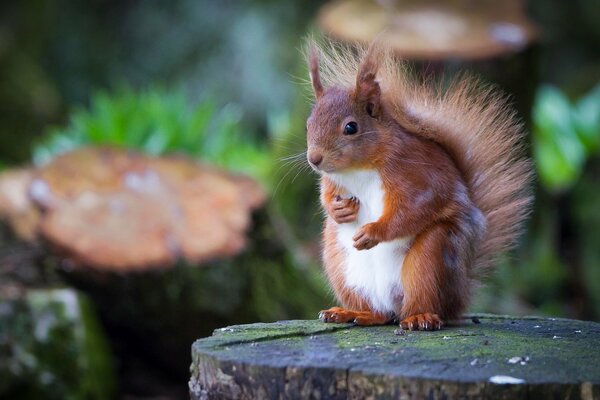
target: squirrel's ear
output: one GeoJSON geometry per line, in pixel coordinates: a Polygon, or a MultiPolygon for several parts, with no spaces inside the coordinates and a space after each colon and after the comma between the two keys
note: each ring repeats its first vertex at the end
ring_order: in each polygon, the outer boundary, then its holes
{"type": "Polygon", "coordinates": [[[356,94],[357,100],[365,104],[366,110],[369,115],[374,118],[378,118],[381,108],[381,91],[379,83],[375,80],[380,66],[383,54],[382,50],[379,44],[373,43],[369,48],[361,63],[357,76],[356,89],[356,94]]]}
{"type": "Polygon", "coordinates": [[[319,53],[315,46],[311,46],[309,53],[309,69],[312,86],[316,97],[318,100],[323,94],[324,90],[320,80],[319,65],[319,53]]]}

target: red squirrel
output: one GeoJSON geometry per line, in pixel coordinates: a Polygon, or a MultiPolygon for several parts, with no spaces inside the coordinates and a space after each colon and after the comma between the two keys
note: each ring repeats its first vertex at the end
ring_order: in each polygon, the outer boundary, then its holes
{"type": "Polygon", "coordinates": [[[403,330],[439,330],[447,321],[459,318],[468,305],[471,292],[481,273],[491,265],[498,254],[510,248],[515,242],[532,200],[529,187],[532,175],[530,162],[523,154],[524,130],[504,96],[470,78],[458,79],[446,86],[417,81],[411,78],[398,60],[379,43],[359,51],[331,46],[326,52],[313,43],[308,58],[311,82],[316,100],[307,122],[307,158],[311,167],[320,174],[321,201],[326,214],[323,237],[323,267],[340,306],[321,311],[320,319],[327,322],[379,325],[398,319],[403,330]]]}

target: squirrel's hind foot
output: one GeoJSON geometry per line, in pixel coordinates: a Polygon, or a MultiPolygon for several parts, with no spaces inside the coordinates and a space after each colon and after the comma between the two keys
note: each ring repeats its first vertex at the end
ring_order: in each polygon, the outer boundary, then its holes
{"type": "Polygon", "coordinates": [[[327,323],[353,323],[361,326],[384,325],[390,321],[390,316],[385,315],[368,311],[357,311],[347,310],[340,307],[333,307],[329,309],[320,311],[319,316],[320,320],[327,323]]]}
{"type": "Polygon", "coordinates": [[[427,331],[440,330],[444,324],[440,317],[436,314],[428,313],[423,313],[421,314],[416,314],[408,317],[404,319],[400,322],[401,329],[410,330],[429,330],[427,331]]]}

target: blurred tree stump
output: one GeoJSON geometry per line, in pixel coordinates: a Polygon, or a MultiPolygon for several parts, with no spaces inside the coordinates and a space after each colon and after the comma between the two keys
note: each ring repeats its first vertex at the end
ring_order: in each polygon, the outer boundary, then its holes
{"type": "Polygon", "coordinates": [[[380,0],[376,1],[362,0],[337,0],[324,5],[318,14],[318,26],[329,36],[345,43],[368,43],[378,37],[401,58],[408,60],[421,72],[438,77],[457,74],[465,70],[471,70],[491,82],[496,83],[513,96],[515,103],[526,121],[529,117],[537,75],[535,67],[533,46],[538,36],[537,29],[524,13],[524,6],[521,0],[496,1],[492,0],[473,1],[469,0],[442,1],[438,0],[380,0]]]}
{"type": "Polygon", "coordinates": [[[88,148],[61,155],[44,167],[9,171],[0,175],[0,216],[22,240],[38,252],[40,265],[53,266],[68,283],[86,292],[92,300],[110,337],[128,384],[137,382],[150,393],[157,392],[128,361],[123,359],[133,354],[142,361],[134,365],[154,365],[177,379],[188,375],[189,343],[199,336],[208,335],[216,327],[234,323],[313,316],[325,300],[324,292],[307,271],[300,270],[292,262],[293,257],[280,239],[267,208],[266,195],[259,185],[251,179],[179,157],[150,157],[129,151],[106,148],[88,148]]]}
{"type": "Polygon", "coordinates": [[[169,267],[181,258],[192,264],[200,264],[212,259],[233,256],[245,246],[245,234],[250,224],[251,212],[265,204],[265,195],[257,183],[247,178],[197,164],[183,158],[156,158],[122,150],[89,148],[59,156],[48,165],[34,172],[29,187],[29,194],[36,206],[43,211],[38,227],[40,235],[63,254],[77,268],[90,268],[105,271],[125,272],[169,267]]]}
{"type": "Polygon", "coordinates": [[[436,332],[398,332],[396,326],[370,327],[354,327],[349,324],[326,324],[319,321],[287,321],[269,324],[242,325],[219,329],[211,337],[195,341],[192,350],[193,360],[189,385],[192,399],[226,398],[237,399],[276,398],[327,398],[332,399],[393,398],[494,399],[505,398],[568,398],[597,399],[600,395],[600,324],[566,319],[480,315],[465,320],[459,325],[436,332]]]}

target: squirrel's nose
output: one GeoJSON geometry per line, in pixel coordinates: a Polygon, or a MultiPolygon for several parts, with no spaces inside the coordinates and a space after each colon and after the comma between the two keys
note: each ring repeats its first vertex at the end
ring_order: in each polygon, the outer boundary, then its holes
{"type": "Polygon", "coordinates": [[[308,157],[309,162],[315,166],[317,166],[321,163],[323,159],[323,155],[320,153],[316,152],[312,151],[314,152],[309,152],[308,157]]]}

